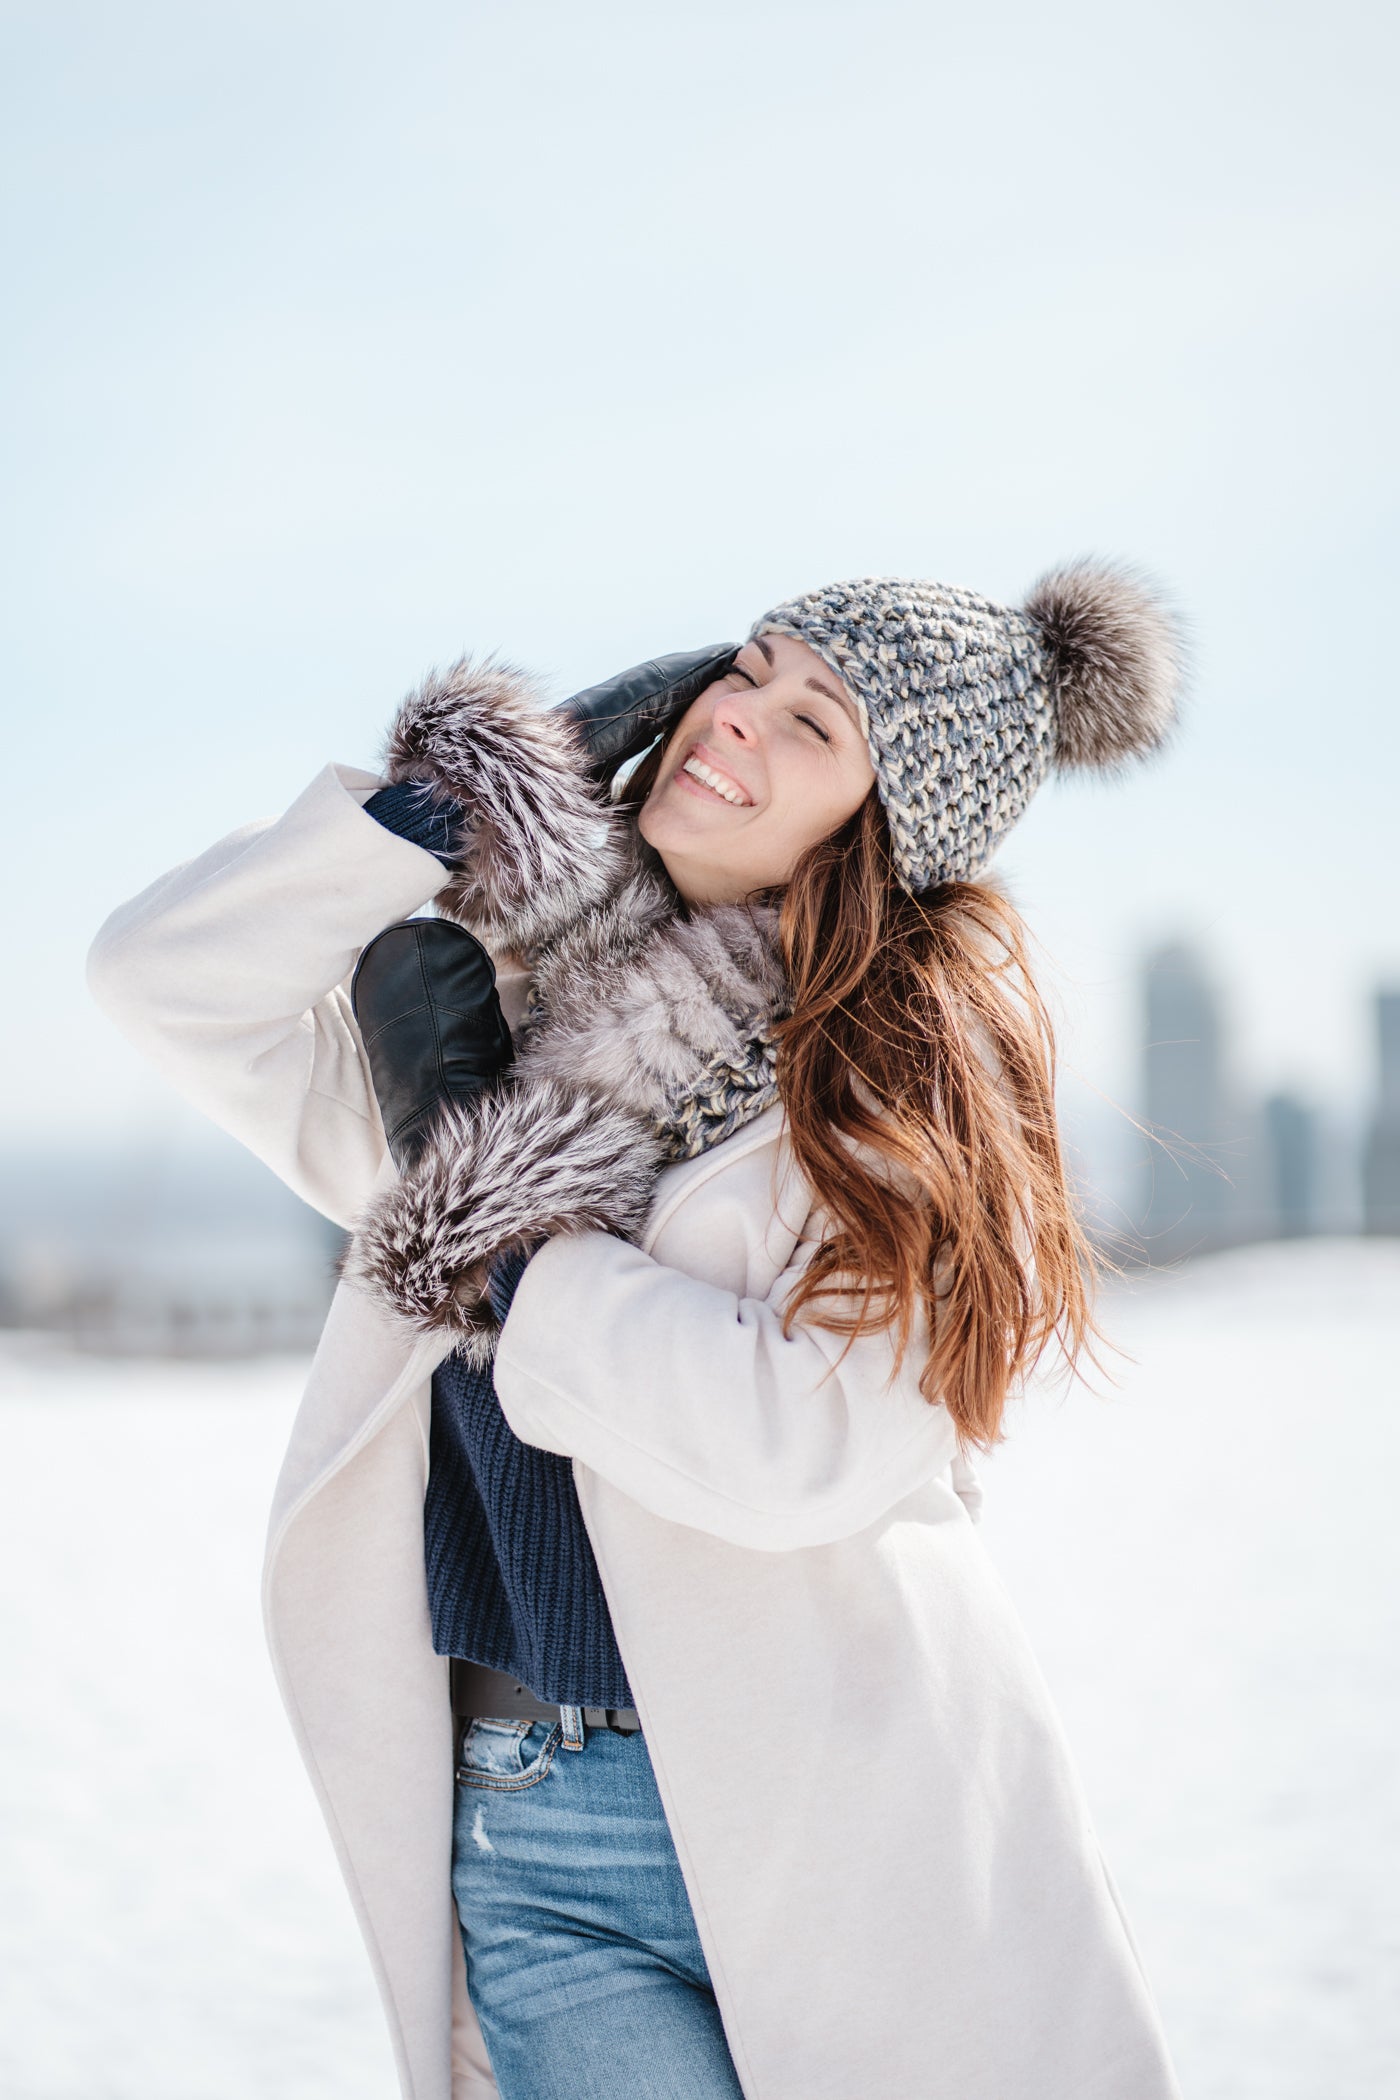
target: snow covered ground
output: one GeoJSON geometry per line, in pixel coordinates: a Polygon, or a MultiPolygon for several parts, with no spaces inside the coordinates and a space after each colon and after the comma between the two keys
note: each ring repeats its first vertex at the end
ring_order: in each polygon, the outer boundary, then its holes
{"type": "MultiPolygon", "coordinates": [[[[1248,1249],[1111,1291],[1105,1322],[1137,1362],[1109,1359],[1118,1388],[1041,1390],[1012,1410],[1009,1443],[981,1465],[988,1499],[982,1533],[1022,1610],[1077,1754],[1098,1829],[1160,2002],[1187,2100],[1388,2100],[1400,2090],[1400,1628],[1400,1534],[1392,1514],[1400,1461],[1400,1242],[1331,1241],[1248,1249]]],[[[0,2094],[19,2100],[388,2100],[396,2085],[370,1977],[324,1831],[283,1716],[263,1646],[257,1587],[266,1507],[306,1365],[301,1356],[224,1366],[75,1357],[46,1335],[0,1334],[0,1894],[0,2094]]]]}

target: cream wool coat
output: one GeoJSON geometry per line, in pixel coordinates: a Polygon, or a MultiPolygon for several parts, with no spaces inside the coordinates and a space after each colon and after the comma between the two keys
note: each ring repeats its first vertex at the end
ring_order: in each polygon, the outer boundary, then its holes
{"type": "MultiPolygon", "coordinates": [[[[777,1107],[700,1157],[663,1170],[641,1247],[595,1232],[552,1240],[530,1262],[500,1338],[495,1375],[505,1418],[525,1442],[571,1457],[577,1490],[743,2092],[758,2100],[1180,2100],[1153,1999],[1044,1680],[1010,1599],[973,1526],[981,1490],[957,1455],[949,1417],[918,1395],[916,1350],[895,1382],[884,1337],[862,1337],[830,1378],[842,1340],[801,1324],[783,1341],[777,1311],[811,1244],[810,1196],[794,1170],[777,1107]]],[[[432,1369],[450,1344],[419,1338],[344,1282],[338,1286],[293,1426],[269,1518],[263,1591],[267,1637],[283,1699],[342,1868],[389,2024],[404,2100],[492,2100],[498,2091],[470,1999],[450,1879],[454,1783],[448,1664],[432,1648],[422,1538],[432,1369]]],[[[377,775],[328,763],[280,818],[245,825],[115,910],[96,934],[87,964],[92,995],[175,1087],[340,1226],[394,1173],[347,990],[360,948],[385,925],[424,906],[443,884],[442,863],[363,813],[377,775]]],[[[520,1015],[524,972],[497,957],[507,1019],[520,1015]]]]}

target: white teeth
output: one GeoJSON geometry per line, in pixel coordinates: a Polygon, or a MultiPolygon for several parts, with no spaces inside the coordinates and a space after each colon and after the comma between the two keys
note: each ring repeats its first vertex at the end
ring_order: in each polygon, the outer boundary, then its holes
{"type": "Polygon", "coordinates": [[[722,776],[715,772],[696,757],[692,756],[684,762],[682,770],[689,772],[716,791],[725,799],[738,806],[747,806],[745,798],[722,776]]]}

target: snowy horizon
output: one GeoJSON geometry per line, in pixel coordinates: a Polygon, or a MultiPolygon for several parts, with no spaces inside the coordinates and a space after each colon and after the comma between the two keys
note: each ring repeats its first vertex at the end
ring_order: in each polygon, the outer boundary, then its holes
{"type": "MultiPolygon", "coordinates": [[[[1010,1409],[1007,1443],[977,1463],[986,1499],[980,1536],[1007,1583],[1055,1700],[1189,2100],[1389,2100],[1400,2082],[1399,1919],[1392,1866],[1400,1843],[1400,1684],[1393,1624],[1400,1546],[1391,1508],[1399,1460],[1400,1241],[1305,1243],[1235,1251],[1115,1290],[1106,1306],[1116,1387],[1040,1387],[1010,1409]]],[[[0,1654],[0,1844],[8,1899],[0,1907],[0,2091],[18,2100],[383,2100],[396,2084],[368,1961],[272,1676],[258,1609],[265,1513],[309,1360],[305,1352],[241,1366],[90,1359],[48,1335],[0,1333],[0,1654]]]]}

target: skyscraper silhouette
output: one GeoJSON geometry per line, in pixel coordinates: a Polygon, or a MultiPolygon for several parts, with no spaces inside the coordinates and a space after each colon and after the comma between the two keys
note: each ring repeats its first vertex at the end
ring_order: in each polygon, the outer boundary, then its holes
{"type": "Polygon", "coordinates": [[[1194,949],[1175,940],[1152,951],[1145,960],[1141,983],[1144,1027],[1143,1093],[1145,1118],[1154,1138],[1147,1161],[1141,1229],[1148,1258],[1155,1263],[1222,1246],[1235,1237],[1230,1172],[1238,1140],[1224,1070],[1222,1018],[1217,993],[1194,949]]]}
{"type": "Polygon", "coordinates": [[[1317,1118],[1310,1107],[1289,1093],[1269,1094],[1263,1105],[1264,1131],[1268,1156],[1267,1215],[1264,1228],[1274,1237],[1305,1236],[1317,1229],[1318,1195],[1318,1163],[1317,1118]]]}
{"type": "Polygon", "coordinates": [[[1363,1158],[1363,1194],[1365,1230],[1369,1233],[1400,1234],[1400,988],[1384,988],[1375,995],[1380,1070],[1377,1101],[1367,1132],[1363,1158]]]}

